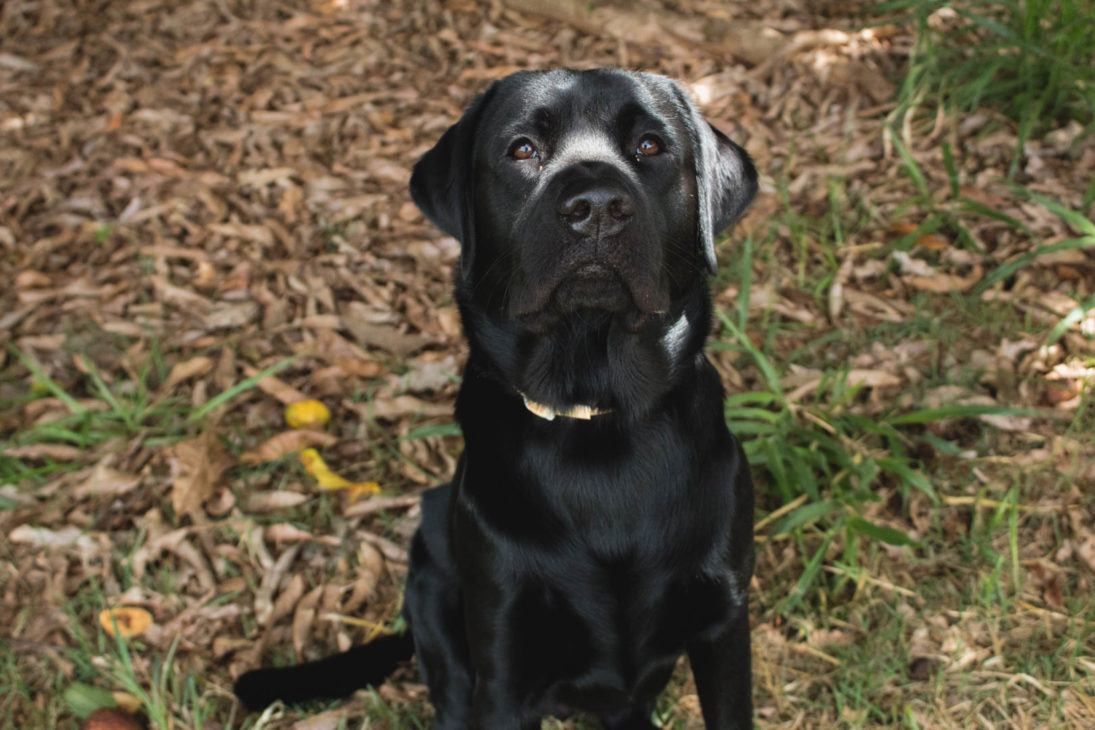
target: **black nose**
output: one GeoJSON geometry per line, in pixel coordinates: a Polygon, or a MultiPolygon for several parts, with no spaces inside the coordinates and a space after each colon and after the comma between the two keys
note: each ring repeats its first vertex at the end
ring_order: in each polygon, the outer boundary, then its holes
{"type": "Polygon", "coordinates": [[[634,204],[632,199],[626,192],[614,187],[595,187],[564,197],[557,208],[559,213],[574,231],[586,236],[606,236],[616,234],[626,226],[634,214],[634,204]]]}

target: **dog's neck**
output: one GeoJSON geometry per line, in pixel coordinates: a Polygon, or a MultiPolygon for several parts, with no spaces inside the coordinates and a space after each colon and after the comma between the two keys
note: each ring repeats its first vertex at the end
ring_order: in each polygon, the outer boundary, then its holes
{"type": "Polygon", "coordinates": [[[525,402],[524,408],[541,418],[591,419],[611,411],[631,418],[649,412],[678,382],[700,353],[710,319],[705,287],[696,287],[683,307],[679,305],[671,315],[651,315],[637,331],[621,317],[607,312],[583,312],[564,317],[546,332],[529,332],[512,320],[486,311],[458,294],[463,319],[472,347],[468,364],[525,402]],[[490,342],[489,348],[475,345],[490,342]]]}

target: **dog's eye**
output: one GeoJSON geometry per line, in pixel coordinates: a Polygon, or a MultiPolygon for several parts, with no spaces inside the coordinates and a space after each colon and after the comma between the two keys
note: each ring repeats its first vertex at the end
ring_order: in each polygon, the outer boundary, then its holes
{"type": "Polygon", "coordinates": [[[661,147],[658,140],[654,137],[650,136],[645,136],[639,143],[636,149],[636,153],[641,156],[654,156],[661,153],[661,147]]]}
{"type": "Polygon", "coordinates": [[[523,139],[515,143],[510,153],[513,158],[517,160],[526,160],[535,157],[539,155],[538,151],[534,145],[527,139],[523,139]]]}

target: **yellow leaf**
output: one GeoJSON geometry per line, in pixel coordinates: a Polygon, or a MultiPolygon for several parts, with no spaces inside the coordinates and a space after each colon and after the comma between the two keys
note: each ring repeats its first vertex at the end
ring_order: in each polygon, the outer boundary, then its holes
{"type": "Polygon", "coordinates": [[[355,499],[365,494],[374,494],[379,492],[379,485],[374,482],[366,482],[354,483],[331,471],[318,452],[314,449],[306,448],[299,451],[299,458],[306,471],[315,478],[321,487],[325,489],[346,489],[351,499],[355,499]]]}
{"type": "Polygon", "coordinates": [[[350,485],[347,489],[347,496],[350,501],[355,501],[363,497],[373,495],[379,493],[380,487],[378,483],[374,482],[361,482],[350,485]]]}
{"type": "Polygon", "coordinates": [[[99,622],[103,629],[111,636],[115,636],[115,623],[118,633],[124,638],[131,638],[144,632],[153,622],[153,617],[147,610],[137,607],[119,607],[119,608],[103,610],[99,615],[99,622]]]}
{"type": "Polygon", "coordinates": [[[331,415],[327,407],[321,402],[317,400],[306,400],[293,403],[285,408],[285,419],[290,428],[297,429],[307,429],[318,430],[323,428],[330,419],[331,415]]]}
{"type": "Polygon", "coordinates": [[[300,451],[299,458],[306,471],[316,479],[320,486],[329,489],[345,488],[351,485],[349,481],[331,471],[325,462],[316,450],[311,448],[307,448],[300,451]]]}

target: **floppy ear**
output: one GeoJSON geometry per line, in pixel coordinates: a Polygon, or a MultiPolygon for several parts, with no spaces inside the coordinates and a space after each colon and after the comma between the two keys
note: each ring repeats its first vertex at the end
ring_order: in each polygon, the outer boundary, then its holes
{"type": "Polygon", "coordinates": [[[677,86],[677,101],[683,107],[684,117],[693,145],[698,203],[698,232],[699,242],[711,274],[716,273],[717,267],[714,244],[716,236],[737,219],[753,199],[757,190],[757,172],[748,153],[707,122],[681,87],[677,86]]]}
{"type": "Polygon", "coordinates": [[[476,139],[476,132],[482,112],[494,91],[493,86],[473,101],[460,120],[446,131],[437,143],[415,164],[410,182],[410,192],[415,203],[429,219],[443,231],[461,242],[461,273],[465,276],[470,274],[474,251],[474,216],[473,151],[476,139]]]}

